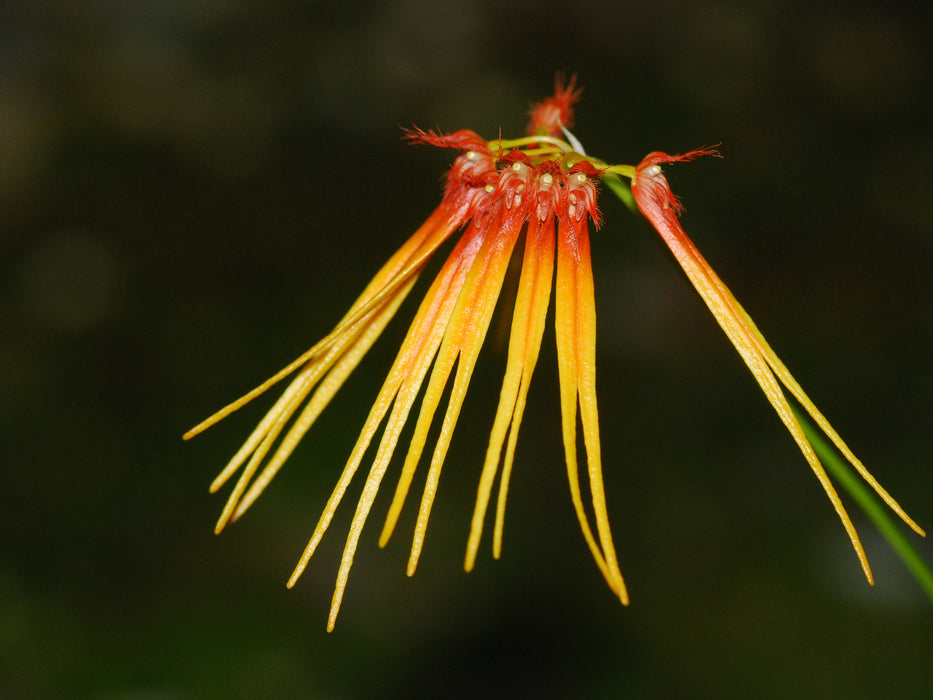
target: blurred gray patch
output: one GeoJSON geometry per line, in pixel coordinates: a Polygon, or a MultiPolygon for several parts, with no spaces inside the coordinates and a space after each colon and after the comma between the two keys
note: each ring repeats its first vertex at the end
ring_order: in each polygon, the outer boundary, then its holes
{"type": "Polygon", "coordinates": [[[17,284],[24,310],[35,323],[51,331],[80,332],[99,326],[115,315],[120,304],[121,274],[119,261],[103,241],[88,232],[77,230],[63,230],[39,241],[27,254],[19,266],[17,284]]]}

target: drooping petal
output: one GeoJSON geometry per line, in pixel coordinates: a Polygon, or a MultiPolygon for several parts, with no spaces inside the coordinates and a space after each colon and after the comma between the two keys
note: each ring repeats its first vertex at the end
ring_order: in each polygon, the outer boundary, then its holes
{"type": "Polygon", "coordinates": [[[234,487],[217,524],[218,533],[228,520],[235,520],[243,514],[267,486],[303,436],[330,401],[394,315],[416,280],[412,279],[393,296],[384,302],[379,312],[354,327],[322,356],[309,363],[290,385],[288,390],[270,412],[276,419],[269,425],[234,487]],[[280,443],[275,454],[266,464],[260,474],[250,483],[253,475],[281,432],[316,384],[318,388],[280,443]],[[243,494],[248,483],[250,488],[243,494]]]}
{"type": "Polygon", "coordinates": [[[252,433],[211,485],[211,492],[218,490],[248,460],[224,507],[215,529],[219,533],[227,523],[243,514],[274,476],[302,437],[381,333],[411,289],[430,257],[454,230],[463,226],[474,213],[478,196],[484,192],[484,179],[496,168],[491,155],[476,133],[464,131],[456,139],[457,143],[472,144],[476,149],[460,154],[450,172],[444,200],[425,222],[388,261],[374,277],[331,333],[313,347],[262,384],[216,413],[186,433],[184,438],[189,439],[236,410],[300,367],[300,371],[252,433]],[[319,387],[258,477],[250,483],[262,462],[289,421],[319,383],[319,387]]]}
{"type": "Polygon", "coordinates": [[[480,541],[487,508],[506,436],[508,440],[500,478],[493,543],[493,554],[496,559],[500,556],[506,498],[518,433],[522,419],[531,378],[535,368],[542,340],[552,284],[555,240],[552,201],[557,188],[552,173],[544,173],[538,179],[537,190],[534,194],[537,205],[528,223],[521,274],[513,313],[506,370],[484,464],[481,474],[464,563],[465,570],[472,571],[480,541]]]}
{"type": "Polygon", "coordinates": [[[585,201],[596,196],[586,188],[594,188],[583,173],[576,173],[571,177],[570,196],[577,198],[559,218],[557,250],[555,321],[560,388],[563,438],[571,496],[582,532],[596,562],[611,588],[624,604],[628,604],[628,594],[620,571],[609,525],[602,476],[597,406],[595,388],[595,302],[585,201]],[[596,521],[599,544],[593,535],[581,497],[577,456],[576,431],[578,400],[583,431],[592,504],[596,521]]]}
{"type": "Polygon", "coordinates": [[[387,412],[392,409],[353,519],[338,574],[328,625],[329,630],[333,628],[362,529],[411,408],[437,349],[473,262],[481,249],[486,231],[471,225],[453,250],[425,297],[352,451],[344,470],[288,583],[291,588],[301,575],[327,529],[342,498],[387,412]]]}
{"type": "MultiPolygon", "coordinates": [[[[382,301],[419,272],[431,254],[460,224],[459,217],[453,216],[448,205],[442,204],[390,259],[373,278],[345,315],[330,333],[311,348],[267,380],[243,396],[218,411],[185,433],[183,439],[190,439],[215,424],[253,399],[309,361],[319,356],[345,335],[348,329],[365,318],[382,301]]],[[[222,475],[228,471],[229,467],[223,471],[222,475]]]]}
{"type": "Polygon", "coordinates": [[[398,295],[385,305],[385,309],[362,330],[357,341],[344,350],[336,364],[330,369],[287,433],[282,439],[274,455],[265,465],[262,471],[252,483],[234,512],[231,519],[235,520],[243,514],[258,497],[273,478],[300,441],[332,399],[392,318],[416,280],[412,279],[398,295]]]}
{"type": "MultiPolygon", "coordinates": [[[[868,581],[873,582],[870,566],[857,533],[835,489],[797,420],[780,386],[778,379],[793,393],[820,425],[849,458],[851,453],[799,386],[767,344],[759,331],[683,230],[677,217],[680,207],[660,169],[660,163],[686,160],[711,152],[702,149],[684,155],[672,156],[657,152],[650,154],[637,168],[632,183],[632,192],[641,211],[657,230],[708,307],[750,370],[769,401],[792,436],[823,487],[849,536],[868,581]]],[[[916,531],[923,533],[852,455],[850,460],[889,505],[916,531]]]]}
{"type": "MultiPolygon", "coordinates": [[[[438,485],[440,474],[476,362],[493,314],[513,250],[527,216],[529,198],[523,196],[527,165],[517,163],[501,177],[498,192],[503,203],[494,220],[489,221],[491,230],[475,263],[453,314],[429,381],[402,474],[411,475],[421,455],[434,414],[455,363],[457,368],[440,431],[433,453],[417,517],[407,572],[409,576],[414,574],[422,550],[429,517],[438,485]]],[[[408,486],[401,483],[396,498],[403,498],[408,486]]]]}
{"type": "MultiPolygon", "coordinates": [[[[254,398],[303,364],[303,368],[260,422],[246,441],[210,486],[212,492],[218,490],[240,467],[245,460],[250,460],[228,499],[215,529],[218,533],[235,514],[240,515],[245,508],[236,508],[252,476],[282,430],[315,386],[326,376],[330,379],[328,386],[315,403],[322,409],[379,335],[407,295],[430,256],[449,235],[458,222],[441,210],[440,216],[432,216],[384,266],[333,331],[310,350],[258,387],[194,428],[185,437],[190,438],[254,398]],[[332,376],[327,374],[341,358],[345,358],[338,372],[332,376]]],[[[283,462],[292,449],[288,449],[279,456],[283,462]]],[[[305,421],[304,431],[310,426],[310,422],[305,421]]],[[[278,469],[275,465],[268,478],[278,469]]]]}
{"type": "Polygon", "coordinates": [[[744,320],[762,355],[771,367],[775,374],[800,403],[821,429],[848,461],[880,497],[909,527],[922,536],[926,533],[887,492],[854,454],[798,383],[773,350],[745,310],[726,287],[722,285],[721,291],[732,303],[734,307],[744,320]]]}
{"type": "MultiPolygon", "coordinates": [[[[189,439],[202,432],[253,399],[309,361],[323,353],[342,337],[356,324],[365,321],[367,316],[376,312],[381,302],[392,296],[400,288],[417,276],[432,254],[452,232],[465,225],[475,211],[478,196],[483,190],[490,175],[495,173],[495,163],[484,141],[475,132],[463,130],[453,134],[442,136],[416,131],[409,134],[410,139],[440,146],[468,149],[455,160],[447,177],[447,187],[443,201],[419,228],[380,269],[335,328],[323,339],[284,368],[257,387],[212,415],[185,433],[183,439],[189,439]]],[[[240,465],[233,466],[234,458],[218,478],[223,483],[240,465]]]]}

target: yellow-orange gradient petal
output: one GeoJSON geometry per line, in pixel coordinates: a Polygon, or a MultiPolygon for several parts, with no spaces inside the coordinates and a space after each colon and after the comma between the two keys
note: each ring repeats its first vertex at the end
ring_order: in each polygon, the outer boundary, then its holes
{"type": "Polygon", "coordinates": [[[561,216],[558,228],[555,319],[561,403],[563,441],[571,495],[581,529],[593,556],[610,587],[624,604],[628,604],[628,595],[618,563],[610,531],[602,477],[595,381],[595,305],[588,230],[585,217],[561,216]],[[590,489],[599,542],[594,538],[581,497],[577,456],[576,431],[578,398],[583,429],[590,489]]]}
{"type": "Polygon", "coordinates": [[[812,401],[769,345],[751,318],[725,285],[713,273],[714,279],[746,324],[761,353],[765,358],[775,374],[850,463],[879,496],[909,527],[922,536],[926,535],[925,531],[916,523],[879,483],[855,455],[812,401]]]}
{"type": "Polygon", "coordinates": [[[287,585],[292,588],[302,573],[327,529],[342,498],[387,412],[392,409],[354,516],[342,558],[327,629],[333,629],[360,534],[411,408],[437,349],[473,262],[481,249],[485,232],[471,226],[458,243],[425,296],[386,380],[373,406],[341,476],[287,585]]]}
{"type": "Polygon", "coordinates": [[[508,434],[508,442],[501,472],[494,531],[493,552],[495,559],[500,556],[506,498],[517,438],[526,402],[529,385],[537,360],[542,340],[552,284],[554,261],[554,224],[552,215],[543,222],[534,215],[528,225],[521,273],[513,315],[505,375],[484,464],[480,479],[464,564],[465,570],[472,570],[481,538],[485,516],[505,440],[508,434]]]}
{"type": "MultiPolygon", "coordinates": [[[[854,456],[777,357],[731,293],[682,229],[676,216],[677,210],[668,183],[655,163],[647,168],[638,169],[632,183],[632,191],[642,213],[651,221],[714,316],[750,370],[772,406],[794,439],[829,498],[848,535],[868,581],[872,584],[873,578],[868,560],[855,528],[827,474],[797,420],[779,384],[779,380],[788,388],[866,480],[895,512],[919,533],[923,532],[877,482],[854,456]]],[[[676,156],[672,160],[684,159],[676,156]]]]}
{"type": "Polygon", "coordinates": [[[430,256],[456,228],[460,212],[452,211],[449,205],[441,205],[380,270],[344,317],[329,335],[266,382],[212,416],[185,434],[185,440],[192,437],[236,410],[303,365],[303,369],[287,388],[211,485],[211,492],[215,492],[249,459],[220,516],[215,531],[220,532],[226,523],[242,514],[259,494],[291,452],[298,441],[375,341],[407,295],[430,256]],[[281,444],[276,454],[243,499],[243,494],[262,461],[285,426],[309,394],[323,378],[323,383],[303,414],[281,444]]]}
{"type": "Polygon", "coordinates": [[[414,574],[423,547],[426,530],[441,471],[474,368],[492,316],[514,248],[524,222],[522,214],[511,209],[502,209],[475,263],[453,314],[428,384],[404,469],[410,473],[420,458],[430,425],[454,364],[457,368],[447,407],[432,457],[417,517],[407,572],[409,576],[414,574]]]}

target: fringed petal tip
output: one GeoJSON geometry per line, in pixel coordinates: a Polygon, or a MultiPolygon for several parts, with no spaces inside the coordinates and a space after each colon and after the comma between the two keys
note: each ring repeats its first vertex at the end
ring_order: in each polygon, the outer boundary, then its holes
{"type": "Polygon", "coordinates": [[[703,146],[681,154],[675,154],[673,155],[658,151],[651,152],[644,158],[638,168],[665,163],[684,162],[691,161],[697,158],[705,156],[709,156],[721,158],[723,157],[717,149],[722,143],[709,147],[703,146]]]}
{"type": "Polygon", "coordinates": [[[567,80],[564,75],[559,73],[555,78],[554,95],[533,105],[529,112],[530,120],[527,131],[528,135],[536,135],[559,136],[565,128],[573,127],[574,115],[573,106],[578,102],[582,94],[582,88],[577,88],[577,76],[573,75],[567,80]]]}
{"type": "Polygon", "coordinates": [[[489,153],[486,140],[474,131],[465,129],[450,133],[444,133],[435,129],[426,130],[414,125],[412,127],[403,129],[405,139],[415,144],[425,144],[437,147],[457,149],[463,151],[475,150],[480,152],[489,153]]]}

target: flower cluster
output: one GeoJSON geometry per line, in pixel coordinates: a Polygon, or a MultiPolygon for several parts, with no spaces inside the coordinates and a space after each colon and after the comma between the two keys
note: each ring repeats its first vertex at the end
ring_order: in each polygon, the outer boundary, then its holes
{"type": "Polygon", "coordinates": [[[410,141],[457,150],[440,205],[380,270],[330,334],[266,382],[186,433],[186,438],[201,432],[290,374],[296,376],[211,486],[213,492],[243,468],[217,524],[217,532],[248,510],[390,321],[434,253],[457,231],[461,233],[421,303],[308,544],[287,584],[294,585],[323,537],[347,489],[383,426],[352,522],[339,569],[328,624],[333,630],[361,533],[410,415],[418,414],[379,541],[384,546],[394,530],[425,449],[430,428],[447,388],[451,384],[440,432],[432,452],[414,531],[407,573],[414,574],[424,543],[428,522],[449,444],[514,251],[524,235],[521,272],[514,306],[505,374],[479,483],[464,567],[473,568],[495,482],[499,481],[493,537],[494,557],[501,553],[506,497],[528,390],[543,338],[548,307],[553,287],[563,444],[572,504],[590,552],[613,593],[626,605],[628,598],[611,535],[603,485],[595,377],[596,318],[590,250],[590,222],[598,223],[597,183],[601,181],[616,190],[627,177],[637,208],[654,225],[752,372],[819,479],[846,528],[870,582],[872,574],[857,534],[781,388],[792,394],[885,502],[918,532],[922,532],[852,454],[770,348],[757,328],[685,234],[677,218],[680,209],[660,166],[716,153],[706,148],[675,156],[654,152],[636,166],[611,165],[589,156],[569,130],[579,90],[558,80],[554,96],[534,106],[527,137],[487,141],[469,129],[447,134],[417,130],[408,133],[410,141]],[[577,421],[581,424],[594,529],[584,503],[577,444],[577,421]]]}

